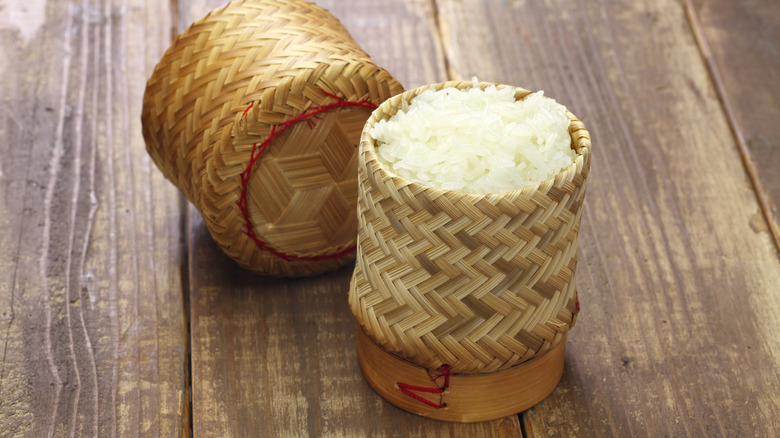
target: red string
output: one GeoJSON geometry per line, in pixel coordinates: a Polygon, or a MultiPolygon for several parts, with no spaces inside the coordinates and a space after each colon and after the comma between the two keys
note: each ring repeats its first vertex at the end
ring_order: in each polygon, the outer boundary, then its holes
{"type": "MultiPolygon", "coordinates": [[[[271,133],[259,146],[256,142],[252,148],[250,159],[246,168],[241,174],[241,193],[238,202],[238,206],[244,218],[246,226],[245,234],[255,242],[260,249],[285,260],[314,261],[319,261],[339,258],[356,250],[355,244],[334,254],[330,254],[304,257],[280,252],[268,246],[256,235],[251,219],[248,206],[248,185],[254,166],[273,140],[298,122],[305,121],[310,128],[315,128],[316,121],[320,119],[319,114],[336,108],[357,107],[373,110],[377,108],[376,104],[366,99],[359,101],[348,101],[326,91],[322,91],[325,95],[337,99],[335,103],[324,105],[313,106],[303,113],[278,125],[272,126],[271,133]]],[[[242,117],[247,114],[254,104],[250,104],[243,113],[242,117]]]]}
{"type": "Polygon", "coordinates": [[[443,395],[441,396],[440,403],[436,403],[425,398],[416,393],[419,392],[437,394],[443,394],[449,387],[449,381],[451,373],[451,368],[448,364],[441,365],[441,374],[430,377],[433,383],[438,385],[437,382],[441,377],[444,377],[444,382],[443,386],[429,387],[425,387],[407,384],[408,383],[397,382],[398,388],[402,393],[436,409],[444,408],[448,405],[443,402],[443,395]]]}

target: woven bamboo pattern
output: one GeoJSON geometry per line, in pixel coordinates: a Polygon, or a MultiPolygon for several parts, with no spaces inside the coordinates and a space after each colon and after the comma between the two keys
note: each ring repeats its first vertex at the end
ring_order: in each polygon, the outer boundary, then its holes
{"type": "MultiPolygon", "coordinates": [[[[387,351],[433,371],[447,363],[455,373],[485,373],[506,369],[541,355],[560,343],[575,321],[578,310],[575,282],[578,234],[590,160],[590,137],[583,124],[569,112],[572,146],[577,153],[576,161],[553,179],[514,191],[497,194],[468,194],[436,189],[390,174],[378,161],[374,141],[367,132],[378,120],[390,118],[407,101],[428,88],[472,88],[472,82],[448,82],[418,88],[394,97],[382,104],[370,117],[362,134],[359,159],[358,254],[349,293],[350,307],[361,327],[371,339],[387,351]]],[[[515,99],[522,99],[529,91],[516,88],[515,99]]],[[[482,89],[492,84],[480,83],[482,89]]]]}
{"type": "Polygon", "coordinates": [[[163,56],[148,81],[143,103],[142,124],[148,151],[154,162],[200,211],[213,238],[228,255],[245,268],[272,275],[295,276],[312,275],[337,268],[355,258],[347,250],[355,245],[357,224],[354,214],[357,196],[356,161],[361,129],[371,110],[366,107],[340,106],[294,124],[273,140],[251,169],[247,169],[255,149],[286,121],[301,119],[310,109],[342,102],[368,102],[375,106],[404,89],[390,74],[372,61],[331,13],[304,0],[256,0],[233,2],[199,20],[179,36],[163,56]],[[248,235],[248,223],[259,240],[285,258],[263,250],[248,235]],[[244,188],[249,219],[238,206],[244,188]],[[245,184],[241,177],[249,171],[245,184]]]}

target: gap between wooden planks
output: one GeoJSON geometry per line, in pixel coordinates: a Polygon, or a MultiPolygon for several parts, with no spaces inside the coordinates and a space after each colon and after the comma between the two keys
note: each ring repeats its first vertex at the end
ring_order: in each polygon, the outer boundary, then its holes
{"type": "MultiPolygon", "coordinates": [[[[771,146],[776,151],[769,154],[768,159],[757,163],[750,146],[741,121],[737,114],[738,110],[732,102],[731,95],[736,92],[728,88],[721,73],[721,68],[739,70],[739,74],[747,69],[750,75],[760,75],[760,71],[773,71],[770,55],[762,52],[758,65],[742,66],[737,64],[736,60],[741,58],[739,53],[731,53],[732,59],[720,60],[722,65],[726,61],[724,67],[720,66],[708,42],[694,0],[685,0],[685,10],[698,46],[705,61],[733,135],[744,165],[749,176],[776,247],[780,252],[780,222],[776,206],[780,199],[780,181],[777,170],[780,166],[780,144],[776,139],[772,140],[763,132],[771,129],[768,123],[752,129],[756,140],[771,141],[776,142],[771,146]],[[763,182],[764,177],[770,179],[771,186],[767,187],[763,182]]],[[[750,106],[739,108],[743,113],[757,114],[762,117],[764,113],[780,113],[780,102],[775,101],[770,104],[762,103],[762,95],[776,96],[780,90],[780,78],[762,80],[758,79],[751,81],[751,86],[737,85],[739,91],[750,95],[753,99],[750,106]],[[765,85],[771,90],[764,90],[765,85]],[[778,89],[774,94],[772,88],[778,89]]],[[[769,14],[780,26],[780,13],[776,9],[769,14]]],[[[708,5],[715,11],[724,11],[725,7],[708,5]]],[[[759,39],[755,45],[773,42],[759,39]]],[[[775,60],[775,75],[779,63],[775,60]]],[[[741,38],[746,36],[737,34],[735,38],[741,38]]],[[[754,23],[759,29],[762,24],[754,23]]],[[[745,17],[754,21],[753,16],[745,17]]]]}

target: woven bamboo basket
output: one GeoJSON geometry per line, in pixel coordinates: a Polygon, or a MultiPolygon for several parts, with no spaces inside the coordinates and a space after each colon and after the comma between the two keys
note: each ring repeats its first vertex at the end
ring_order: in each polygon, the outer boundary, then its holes
{"type": "Polygon", "coordinates": [[[142,112],[143,131],[149,154],[168,179],[178,186],[201,213],[209,231],[222,250],[242,266],[265,274],[285,276],[312,275],[334,269],[353,260],[357,226],[354,214],[357,196],[356,161],[361,129],[371,110],[388,98],[403,91],[401,85],[362,50],[336,18],[323,9],[304,0],[257,0],[233,2],[196,22],[177,38],[161,59],[147,83],[142,112]]]}
{"type": "MultiPolygon", "coordinates": [[[[349,304],[359,324],[358,353],[364,376],[379,394],[402,409],[440,420],[463,422],[484,421],[518,413],[541,401],[554,389],[562,375],[566,334],[577,318],[578,306],[575,278],[579,227],[590,159],[590,137],[583,124],[569,111],[571,143],[577,154],[575,162],[552,179],[514,191],[497,194],[467,194],[433,188],[391,174],[377,159],[375,140],[367,133],[374,124],[395,114],[403,103],[429,88],[472,88],[472,82],[451,82],[421,87],[391,98],[374,111],[363,130],[359,152],[358,249],[356,265],[349,292],[349,304]]],[[[515,99],[521,99],[531,92],[516,87],[515,99]]]]}

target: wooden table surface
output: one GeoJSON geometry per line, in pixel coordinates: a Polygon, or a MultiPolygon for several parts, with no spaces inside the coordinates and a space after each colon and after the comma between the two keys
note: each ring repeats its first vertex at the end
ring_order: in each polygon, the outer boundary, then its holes
{"type": "Polygon", "coordinates": [[[301,437],[458,436],[619,436],[768,437],[780,435],[780,251],[780,133],[780,4],[775,0],[318,0],[344,23],[361,46],[409,89],[428,83],[472,77],[539,90],[568,106],[587,126],[593,138],[593,164],[581,230],[578,286],[582,312],[568,339],[564,378],[551,396],[526,413],[494,422],[460,425],[427,420],[389,406],[365,384],[357,364],[355,323],[345,300],[352,267],[318,277],[298,280],[269,279],[241,270],[214,245],[199,215],[153,165],[146,153],[140,127],[141,98],[148,75],[175,34],[221,3],[214,0],[5,0],[0,3],[0,307],[0,437],[91,436],[301,437]]]}

